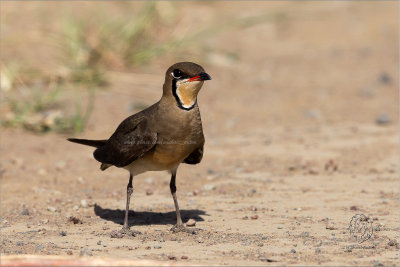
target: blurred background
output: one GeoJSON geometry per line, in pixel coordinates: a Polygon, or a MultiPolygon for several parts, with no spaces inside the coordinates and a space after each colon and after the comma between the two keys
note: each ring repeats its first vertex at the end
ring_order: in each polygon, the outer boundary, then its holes
{"type": "Polygon", "coordinates": [[[194,61],[204,66],[215,78],[201,94],[199,101],[210,132],[217,127],[224,130],[238,130],[259,125],[353,122],[373,122],[378,119],[397,121],[398,82],[397,11],[393,3],[372,3],[332,2],[328,3],[300,2],[237,2],[227,5],[223,2],[128,2],[36,2],[22,3],[12,2],[2,3],[1,34],[2,61],[1,65],[2,111],[2,124],[6,127],[20,127],[34,132],[79,133],[88,127],[95,131],[96,123],[101,115],[105,125],[110,125],[106,117],[113,118],[112,113],[131,114],[158,100],[166,68],[177,61],[194,61]]]}
{"type": "Polygon", "coordinates": [[[1,1],[1,166],[2,254],[87,255],[86,248],[95,256],[170,260],[166,255],[189,256],[188,262],[205,264],[256,265],[271,259],[279,264],[366,265],[396,265],[398,258],[398,236],[399,203],[398,198],[399,2],[392,1],[122,1],[1,1]],[[134,179],[134,196],[130,206],[136,211],[132,224],[145,234],[136,244],[109,238],[109,231],[121,228],[128,178],[125,171],[115,168],[100,173],[98,163],[92,158],[92,149],[67,142],[66,137],[101,139],[109,137],[124,118],[160,100],[166,68],[179,61],[192,61],[202,65],[212,78],[202,89],[198,98],[206,141],[204,158],[200,165],[180,167],[177,180],[178,193],[184,219],[194,218],[204,231],[193,237],[183,236],[180,242],[168,230],[175,221],[174,208],[168,187],[170,177],[164,173],[145,173],[134,179]],[[375,236],[366,244],[370,249],[352,249],[347,231],[349,220],[359,212],[374,218],[375,236]],[[158,250],[147,250],[161,239],[158,250]]]}

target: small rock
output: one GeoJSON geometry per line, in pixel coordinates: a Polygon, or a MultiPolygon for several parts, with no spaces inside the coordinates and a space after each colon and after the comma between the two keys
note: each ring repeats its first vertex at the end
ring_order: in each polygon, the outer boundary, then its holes
{"type": "Polygon", "coordinates": [[[21,241],[17,241],[16,244],[18,246],[22,246],[25,244],[21,241]]]}
{"type": "Polygon", "coordinates": [[[38,244],[37,246],[36,244],[35,250],[38,251],[42,251],[44,248],[44,246],[40,244],[38,244]]]}
{"type": "Polygon", "coordinates": [[[252,220],[256,220],[260,217],[256,214],[255,214],[251,216],[251,217],[252,220]]]}
{"type": "Polygon", "coordinates": [[[75,205],[73,206],[73,210],[78,211],[79,210],[79,206],[75,205]]]}
{"type": "Polygon", "coordinates": [[[380,261],[376,261],[374,265],[374,266],[379,267],[379,266],[383,266],[385,265],[380,262],[380,261]]]}
{"type": "Polygon", "coordinates": [[[263,247],[263,243],[259,243],[258,245],[259,247],[263,247]]]}
{"type": "Polygon", "coordinates": [[[196,221],[194,219],[190,219],[186,222],[186,226],[191,227],[192,227],[196,225],[196,221]]]}
{"type": "Polygon", "coordinates": [[[78,182],[81,184],[85,184],[86,183],[84,178],[81,176],[77,178],[78,182]]]}
{"type": "Polygon", "coordinates": [[[19,213],[22,215],[30,215],[30,213],[28,209],[29,208],[23,208],[23,210],[19,213]]]}
{"type": "Polygon", "coordinates": [[[389,241],[388,244],[390,246],[394,246],[399,247],[399,243],[395,240],[393,239],[389,241]]]}
{"type": "Polygon", "coordinates": [[[55,207],[49,206],[48,205],[47,210],[52,212],[56,212],[57,210],[55,207]]]}
{"type": "Polygon", "coordinates": [[[321,249],[320,248],[316,248],[315,251],[315,253],[321,253],[321,249]]]}
{"type": "Polygon", "coordinates": [[[161,245],[157,244],[155,246],[154,244],[154,249],[160,249],[163,247],[161,245]]]}
{"type": "Polygon", "coordinates": [[[327,224],[326,227],[327,230],[336,230],[336,229],[333,225],[329,224],[327,224]]]}
{"type": "Polygon", "coordinates": [[[304,238],[309,237],[310,233],[308,232],[302,232],[300,235],[300,237],[304,238]]]}
{"type": "Polygon", "coordinates": [[[110,237],[113,238],[122,238],[123,236],[124,235],[120,232],[116,230],[114,230],[110,233],[110,237]]]}
{"type": "Polygon", "coordinates": [[[146,189],[146,195],[152,195],[153,193],[154,192],[150,189],[146,189]]]}
{"type": "Polygon", "coordinates": [[[193,191],[193,195],[195,196],[200,194],[201,192],[201,191],[197,189],[193,191]]]}
{"type": "Polygon", "coordinates": [[[296,250],[295,249],[291,249],[290,253],[291,252],[292,253],[296,253],[296,250]]]}
{"type": "Polygon", "coordinates": [[[70,250],[68,250],[67,253],[67,255],[73,255],[73,252],[70,250]]]}
{"type": "Polygon", "coordinates": [[[100,239],[97,243],[97,245],[101,245],[102,243],[102,241],[100,239]]]}
{"type": "Polygon", "coordinates": [[[263,262],[276,262],[278,261],[273,259],[262,257],[260,257],[259,260],[263,262]]]}
{"type": "Polygon", "coordinates": [[[387,114],[380,114],[376,119],[376,123],[379,125],[386,125],[392,122],[390,118],[387,114]]]}
{"type": "Polygon", "coordinates": [[[152,248],[150,246],[146,246],[145,248],[146,250],[150,250],[152,248]]]}
{"type": "Polygon", "coordinates": [[[74,216],[70,216],[68,219],[68,221],[73,223],[74,224],[81,224],[83,223],[82,220],[74,216]]]}
{"type": "Polygon", "coordinates": [[[360,209],[356,206],[351,206],[350,209],[352,211],[356,211],[360,209]]]}
{"type": "Polygon", "coordinates": [[[168,255],[168,259],[171,260],[177,260],[177,257],[173,255],[168,255]]]}
{"type": "Polygon", "coordinates": [[[217,189],[216,188],[216,186],[212,184],[206,184],[204,185],[203,185],[202,189],[205,191],[209,191],[217,189]]]}
{"type": "Polygon", "coordinates": [[[162,238],[158,241],[161,242],[165,242],[164,238],[162,238]]]}
{"type": "Polygon", "coordinates": [[[65,231],[61,231],[60,234],[60,236],[66,236],[67,234],[65,231]]]}
{"type": "Polygon", "coordinates": [[[384,72],[382,72],[379,77],[379,81],[383,84],[390,84],[392,82],[392,78],[391,77],[388,73],[384,72]]]}
{"type": "Polygon", "coordinates": [[[83,248],[80,252],[80,256],[93,256],[93,254],[91,250],[87,248],[83,248]]]}
{"type": "Polygon", "coordinates": [[[87,208],[88,206],[88,204],[86,200],[84,199],[83,198],[80,202],[80,206],[83,208],[87,208]]]}
{"type": "Polygon", "coordinates": [[[246,216],[242,217],[243,220],[247,220],[248,218],[248,216],[246,216]]]}
{"type": "Polygon", "coordinates": [[[188,256],[184,255],[180,258],[185,260],[188,259],[188,256]]]}

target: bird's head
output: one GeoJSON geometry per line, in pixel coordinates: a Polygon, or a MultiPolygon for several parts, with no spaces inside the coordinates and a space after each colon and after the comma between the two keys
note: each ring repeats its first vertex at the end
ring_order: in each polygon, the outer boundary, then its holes
{"type": "Polygon", "coordinates": [[[191,62],[181,62],[173,65],[167,70],[165,79],[164,88],[164,95],[172,94],[176,101],[178,106],[183,109],[188,110],[192,109],[196,103],[198,94],[205,80],[211,80],[210,75],[205,72],[203,68],[199,65],[191,62]]]}

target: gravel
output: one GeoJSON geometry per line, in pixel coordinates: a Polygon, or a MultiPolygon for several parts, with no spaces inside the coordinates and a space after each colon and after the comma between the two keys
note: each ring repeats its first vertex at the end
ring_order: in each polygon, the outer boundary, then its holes
{"type": "Polygon", "coordinates": [[[93,256],[93,254],[91,250],[87,248],[83,248],[80,252],[80,256],[93,256]]]}

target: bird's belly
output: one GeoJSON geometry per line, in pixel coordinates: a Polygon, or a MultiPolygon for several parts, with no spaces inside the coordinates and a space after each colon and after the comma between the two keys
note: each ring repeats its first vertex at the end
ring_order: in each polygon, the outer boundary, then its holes
{"type": "Polygon", "coordinates": [[[124,168],[130,171],[134,175],[136,175],[148,171],[154,171],[171,170],[177,167],[196,147],[191,144],[158,144],[155,148],[147,153],[142,157],[133,162],[124,168]]]}
{"type": "Polygon", "coordinates": [[[153,152],[148,155],[152,162],[154,162],[168,169],[172,167],[176,166],[184,160],[194,149],[193,145],[181,144],[161,144],[156,147],[153,152]]]}

